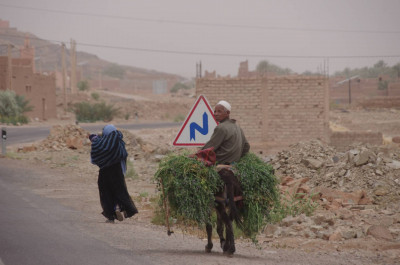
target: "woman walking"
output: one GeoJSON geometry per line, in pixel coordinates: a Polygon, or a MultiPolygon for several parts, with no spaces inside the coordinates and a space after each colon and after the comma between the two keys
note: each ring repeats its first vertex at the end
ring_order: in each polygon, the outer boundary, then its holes
{"type": "Polygon", "coordinates": [[[128,192],[124,176],[126,172],[126,161],[128,154],[125,148],[125,143],[123,140],[123,134],[117,130],[115,126],[110,124],[103,128],[102,136],[91,134],[89,138],[91,142],[91,162],[99,167],[98,184],[101,206],[103,210],[102,214],[107,218],[106,222],[114,223],[115,218],[122,222],[123,218],[121,212],[123,212],[125,218],[131,217],[138,212],[128,192]]]}

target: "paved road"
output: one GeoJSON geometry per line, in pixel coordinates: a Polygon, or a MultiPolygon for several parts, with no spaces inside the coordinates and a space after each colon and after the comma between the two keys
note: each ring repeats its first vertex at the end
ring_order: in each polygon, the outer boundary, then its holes
{"type": "MultiPolygon", "coordinates": [[[[154,264],[132,250],[128,251],[110,247],[106,242],[97,240],[80,231],[77,225],[81,218],[79,212],[61,205],[54,201],[35,195],[28,190],[20,188],[17,182],[23,182],[23,176],[29,174],[26,169],[9,168],[5,159],[0,159],[0,264],[38,265],[77,264],[93,265],[104,264],[154,264]]],[[[35,177],[33,174],[28,177],[35,177]]]]}
{"type": "MultiPolygon", "coordinates": [[[[10,145],[28,143],[34,142],[45,138],[49,135],[51,127],[50,126],[38,127],[30,127],[4,126],[1,128],[5,127],[7,131],[7,138],[6,142],[7,146],[10,145]]],[[[116,127],[129,130],[142,129],[147,129],[145,128],[153,129],[160,128],[177,127],[177,131],[182,124],[178,122],[163,122],[161,123],[143,123],[121,124],[116,124],[116,127]]],[[[91,132],[100,132],[104,125],[93,124],[95,125],[81,125],[82,128],[91,132]]]]}

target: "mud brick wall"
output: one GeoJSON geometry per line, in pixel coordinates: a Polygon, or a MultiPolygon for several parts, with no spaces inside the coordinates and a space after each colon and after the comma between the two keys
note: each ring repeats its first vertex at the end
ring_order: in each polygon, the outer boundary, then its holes
{"type": "Polygon", "coordinates": [[[315,77],[295,76],[291,77],[263,77],[241,78],[206,78],[198,79],[196,83],[196,96],[203,94],[209,101],[213,108],[219,100],[226,100],[232,104],[231,118],[236,119],[244,131],[250,143],[261,143],[267,146],[287,146],[302,140],[308,140],[317,138],[328,141],[328,89],[325,78],[315,77]]]}
{"type": "Polygon", "coordinates": [[[345,151],[350,148],[349,147],[350,145],[359,143],[375,145],[382,145],[383,141],[383,136],[381,132],[373,132],[359,131],[357,132],[332,132],[330,138],[330,144],[340,151],[345,151]]]}
{"type": "Polygon", "coordinates": [[[56,83],[54,75],[44,75],[33,73],[31,67],[21,67],[13,66],[13,79],[12,88],[16,93],[16,94],[24,96],[25,99],[29,100],[29,105],[33,106],[33,110],[26,113],[26,116],[33,118],[39,118],[40,120],[44,120],[57,117],[56,102],[56,96],[55,85],[56,83]]]}

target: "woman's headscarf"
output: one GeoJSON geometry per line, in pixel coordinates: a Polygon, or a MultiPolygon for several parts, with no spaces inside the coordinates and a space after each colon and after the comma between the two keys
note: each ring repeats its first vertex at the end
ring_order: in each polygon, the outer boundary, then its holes
{"type": "Polygon", "coordinates": [[[112,124],[108,124],[110,125],[106,125],[103,129],[103,135],[106,136],[112,132],[117,130],[115,126],[112,124]]]}

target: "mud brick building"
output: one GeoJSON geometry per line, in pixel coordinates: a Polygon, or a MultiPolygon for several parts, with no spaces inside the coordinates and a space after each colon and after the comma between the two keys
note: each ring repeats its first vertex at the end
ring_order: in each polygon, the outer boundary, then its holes
{"type": "Polygon", "coordinates": [[[18,95],[24,96],[25,99],[29,100],[29,105],[33,106],[33,110],[25,114],[29,117],[44,120],[57,117],[56,104],[56,92],[55,75],[43,75],[35,72],[34,63],[34,49],[29,44],[29,39],[25,39],[25,46],[20,48],[20,58],[13,58],[6,56],[0,56],[0,90],[5,90],[9,89],[13,91],[18,95]]]}

